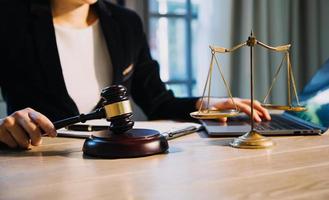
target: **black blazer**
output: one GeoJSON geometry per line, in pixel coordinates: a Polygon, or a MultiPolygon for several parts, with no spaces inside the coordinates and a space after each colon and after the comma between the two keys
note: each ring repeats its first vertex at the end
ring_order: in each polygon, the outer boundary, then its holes
{"type": "MultiPolygon", "coordinates": [[[[0,17],[1,21],[0,28],[0,63],[1,67],[0,78],[0,86],[7,105],[8,114],[23,108],[30,107],[44,114],[53,121],[78,114],[78,108],[67,92],[61,68],[52,19],[50,5],[48,0],[0,0],[0,17]]],[[[150,119],[167,118],[189,118],[189,113],[195,109],[196,98],[175,98],[172,93],[166,89],[159,76],[159,64],[151,58],[146,38],[143,30],[141,21],[135,13],[104,0],[99,0],[93,7],[98,15],[112,61],[114,74],[113,84],[121,84],[125,86],[132,97],[150,119]]]]}

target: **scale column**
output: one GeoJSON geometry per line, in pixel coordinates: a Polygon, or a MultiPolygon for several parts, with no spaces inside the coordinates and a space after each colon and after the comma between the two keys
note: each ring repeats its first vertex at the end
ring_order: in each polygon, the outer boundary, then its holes
{"type": "Polygon", "coordinates": [[[253,70],[254,66],[253,59],[253,47],[257,44],[257,40],[256,39],[253,35],[252,30],[250,35],[247,41],[247,44],[250,48],[250,89],[251,111],[251,116],[250,118],[251,130],[243,135],[233,140],[230,144],[233,147],[237,148],[256,149],[266,148],[270,147],[274,145],[274,142],[270,139],[263,136],[258,132],[254,129],[254,120],[253,116],[254,112],[254,83],[253,70]]]}

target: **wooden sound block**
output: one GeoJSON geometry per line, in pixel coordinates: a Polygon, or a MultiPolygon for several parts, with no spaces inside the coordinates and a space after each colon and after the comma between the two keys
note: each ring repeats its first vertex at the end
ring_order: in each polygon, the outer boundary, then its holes
{"type": "Polygon", "coordinates": [[[132,129],[124,133],[116,134],[108,130],[97,131],[93,133],[91,137],[86,139],[83,146],[83,151],[85,155],[104,158],[121,158],[138,157],[151,155],[165,152],[169,148],[168,143],[165,137],[161,135],[158,131],[149,129],[132,129]]]}

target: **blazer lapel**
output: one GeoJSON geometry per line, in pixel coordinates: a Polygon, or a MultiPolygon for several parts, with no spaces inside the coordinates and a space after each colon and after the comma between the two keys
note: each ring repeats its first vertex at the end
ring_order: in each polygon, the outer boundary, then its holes
{"type": "Polygon", "coordinates": [[[99,0],[98,0],[96,4],[95,3],[95,8],[99,16],[100,22],[102,29],[107,45],[112,62],[113,70],[113,84],[120,84],[123,78],[122,71],[122,70],[124,63],[124,51],[122,43],[122,38],[120,32],[120,28],[113,16],[111,12],[109,12],[109,8],[107,6],[103,1],[99,0]]]}
{"type": "Polygon", "coordinates": [[[32,24],[32,28],[34,32],[35,38],[35,42],[39,61],[41,65],[42,73],[46,77],[44,79],[48,92],[55,93],[58,95],[63,94],[63,92],[67,93],[61,67],[59,55],[57,48],[55,33],[53,25],[51,11],[49,1],[42,0],[44,1],[31,1],[31,11],[34,16],[32,24]]]}

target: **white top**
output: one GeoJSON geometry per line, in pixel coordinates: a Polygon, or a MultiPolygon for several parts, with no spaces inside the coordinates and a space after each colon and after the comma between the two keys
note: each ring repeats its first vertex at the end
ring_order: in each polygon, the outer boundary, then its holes
{"type": "Polygon", "coordinates": [[[112,65],[104,37],[101,30],[100,24],[97,20],[95,23],[87,28],[79,29],[66,27],[58,25],[55,25],[56,40],[63,74],[67,90],[69,94],[76,104],[80,113],[90,112],[100,99],[100,93],[102,89],[112,83],[112,65]]]}

